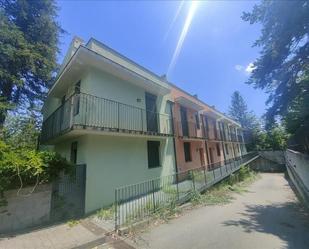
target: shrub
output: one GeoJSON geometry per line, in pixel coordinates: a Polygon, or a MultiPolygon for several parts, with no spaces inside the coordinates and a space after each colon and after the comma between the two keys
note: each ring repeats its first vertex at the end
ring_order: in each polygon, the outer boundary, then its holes
{"type": "Polygon", "coordinates": [[[27,186],[40,184],[49,182],[57,178],[61,172],[68,173],[72,172],[73,168],[73,165],[57,154],[53,152],[49,152],[45,151],[39,152],[32,149],[24,148],[14,148],[13,147],[0,140],[0,195],[3,196],[3,191],[27,186]]]}

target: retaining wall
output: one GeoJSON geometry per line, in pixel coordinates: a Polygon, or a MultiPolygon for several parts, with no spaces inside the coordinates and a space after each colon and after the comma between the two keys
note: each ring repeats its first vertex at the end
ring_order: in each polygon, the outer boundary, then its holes
{"type": "Polygon", "coordinates": [[[51,185],[40,185],[35,188],[34,192],[30,194],[32,187],[23,188],[18,195],[18,190],[10,190],[4,192],[4,197],[1,201],[0,210],[0,233],[4,233],[13,232],[44,223],[49,221],[50,208],[51,204],[51,185]]]}

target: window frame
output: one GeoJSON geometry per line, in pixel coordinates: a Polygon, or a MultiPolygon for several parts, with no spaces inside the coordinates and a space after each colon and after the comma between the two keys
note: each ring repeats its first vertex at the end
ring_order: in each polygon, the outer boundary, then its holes
{"type": "Polygon", "coordinates": [[[77,162],[77,157],[78,147],[78,143],[79,142],[75,141],[71,143],[70,156],[70,162],[74,164],[78,163],[77,162]]]}
{"type": "Polygon", "coordinates": [[[189,142],[184,142],[183,144],[184,150],[184,154],[185,162],[192,162],[191,146],[191,143],[189,142]]]}
{"type": "Polygon", "coordinates": [[[216,143],[217,156],[220,157],[221,156],[221,152],[219,143],[216,143]]]}
{"type": "Polygon", "coordinates": [[[148,165],[148,169],[158,168],[161,167],[161,163],[160,146],[161,145],[160,141],[150,140],[148,140],[147,143],[147,155],[148,165]],[[153,152],[157,154],[158,155],[154,155],[159,157],[157,159],[158,160],[152,161],[152,159],[151,159],[153,155],[149,154],[152,153],[154,153],[153,152]],[[153,151],[154,147],[157,151],[153,151]]]}

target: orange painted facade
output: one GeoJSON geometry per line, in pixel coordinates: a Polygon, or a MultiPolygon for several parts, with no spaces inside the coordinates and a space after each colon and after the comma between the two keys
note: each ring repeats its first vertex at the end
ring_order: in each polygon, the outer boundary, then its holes
{"type": "Polygon", "coordinates": [[[205,167],[209,168],[223,165],[224,160],[232,159],[246,153],[241,132],[241,128],[239,124],[209,106],[201,101],[195,96],[193,96],[172,85],[171,88],[171,95],[174,102],[173,109],[173,118],[175,137],[176,160],[178,171],[181,172],[196,168],[205,167]]]}

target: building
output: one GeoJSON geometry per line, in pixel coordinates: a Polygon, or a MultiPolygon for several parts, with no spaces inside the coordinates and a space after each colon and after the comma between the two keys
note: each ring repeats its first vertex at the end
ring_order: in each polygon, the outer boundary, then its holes
{"type": "Polygon", "coordinates": [[[43,121],[41,141],[77,165],[82,164],[86,165],[85,172],[85,195],[84,212],[88,213],[104,206],[112,204],[114,200],[114,189],[120,186],[134,183],[202,166],[214,167],[214,163],[230,158],[239,156],[245,152],[239,124],[168,82],[164,77],[160,77],[92,38],[86,44],[79,38],[74,38],[66,55],[55,82],[49,91],[47,99],[43,107],[43,121]]]}
{"type": "Polygon", "coordinates": [[[176,163],[179,171],[184,171],[205,166],[212,168],[222,166],[225,160],[238,157],[247,153],[244,143],[243,134],[240,125],[236,122],[198,99],[196,95],[191,95],[174,85],[170,83],[171,89],[171,95],[174,103],[172,112],[174,119],[176,163]]]}

